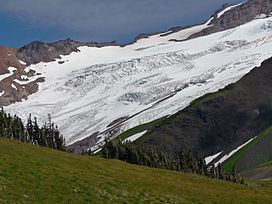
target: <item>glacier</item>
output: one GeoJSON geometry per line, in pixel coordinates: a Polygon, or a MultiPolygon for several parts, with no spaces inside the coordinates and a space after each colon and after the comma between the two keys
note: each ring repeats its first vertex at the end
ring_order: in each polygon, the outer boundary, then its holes
{"type": "Polygon", "coordinates": [[[193,39],[185,40],[191,35],[209,26],[210,20],[204,24],[182,30],[175,33],[166,33],[158,34],[141,39],[132,44],[125,46],[112,46],[99,48],[83,46],[78,48],[81,52],[75,52],[49,63],[41,63],[27,67],[28,70],[34,70],[39,73],[39,77],[45,77],[45,82],[39,84],[39,91],[31,96],[26,100],[5,107],[6,111],[26,119],[29,113],[38,117],[40,123],[44,123],[48,114],[50,114],[64,136],[68,145],[96,133],[100,138],[96,145],[102,142],[110,134],[106,130],[118,123],[118,129],[109,136],[113,137],[126,130],[141,124],[176,113],[186,107],[195,99],[207,93],[214,92],[238,80],[263,61],[272,56],[272,17],[262,19],[256,19],[244,25],[232,29],[193,39]]]}

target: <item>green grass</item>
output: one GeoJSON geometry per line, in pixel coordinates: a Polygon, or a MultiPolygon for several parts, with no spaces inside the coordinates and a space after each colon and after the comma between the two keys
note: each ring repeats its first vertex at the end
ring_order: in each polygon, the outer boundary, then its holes
{"type": "Polygon", "coordinates": [[[264,137],[268,135],[268,134],[272,132],[272,126],[262,132],[254,139],[249,143],[242,148],[237,152],[234,154],[227,160],[223,163],[223,167],[225,171],[226,172],[230,173],[235,166],[236,166],[238,161],[245,155],[247,151],[255,145],[260,140],[264,137]]]}
{"type": "Polygon", "coordinates": [[[271,203],[272,197],[272,182],[261,183],[261,186],[249,187],[206,178],[199,176],[170,171],[155,169],[128,164],[117,160],[107,160],[97,157],[75,155],[34,146],[1,138],[0,141],[0,203],[271,203]]]}
{"type": "Polygon", "coordinates": [[[137,126],[126,131],[120,134],[117,138],[120,138],[122,141],[128,138],[133,135],[146,130],[146,128],[145,130],[146,124],[140,124],[142,125],[137,126]]]}

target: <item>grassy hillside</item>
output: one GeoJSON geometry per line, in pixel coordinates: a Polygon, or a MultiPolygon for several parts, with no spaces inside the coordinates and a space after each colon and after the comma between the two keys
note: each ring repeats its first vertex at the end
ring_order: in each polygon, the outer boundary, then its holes
{"type": "Polygon", "coordinates": [[[80,156],[25,144],[0,138],[0,203],[106,203],[258,203],[269,203],[272,199],[272,182],[261,183],[261,186],[249,187],[210,179],[198,176],[175,172],[131,165],[120,161],[112,160],[107,160],[96,157],[80,156]]]}

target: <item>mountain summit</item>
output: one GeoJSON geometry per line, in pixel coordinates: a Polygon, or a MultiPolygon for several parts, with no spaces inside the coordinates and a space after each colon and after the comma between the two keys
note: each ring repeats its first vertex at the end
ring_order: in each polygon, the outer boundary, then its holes
{"type": "Polygon", "coordinates": [[[210,23],[211,27],[205,29],[198,33],[191,36],[192,37],[197,37],[209,34],[216,32],[223,31],[229,29],[234,28],[249,22],[255,19],[261,18],[265,18],[271,16],[272,12],[272,2],[269,0],[250,0],[233,6],[229,6],[225,5],[214,14],[210,23]]]}

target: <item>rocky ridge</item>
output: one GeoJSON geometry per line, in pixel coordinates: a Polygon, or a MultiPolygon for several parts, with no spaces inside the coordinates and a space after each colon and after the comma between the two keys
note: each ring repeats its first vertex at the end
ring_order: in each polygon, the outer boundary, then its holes
{"type": "Polygon", "coordinates": [[[226,4],[220,9],[212,16],[213,18],[210,23],[211,26],[203,30],[198,33],[192,35],[190,38],[194,38],[206,35],[213,33],[222,31],[237,27],[253,20],[257,18],[265,18],[271,16],[272,12],[272,1],[270,0],[250,0],[231,7],[227,5],[226,4]],[[228,8],[229,7],[229,10],[225,10],[226,9],[228,8]]]}

